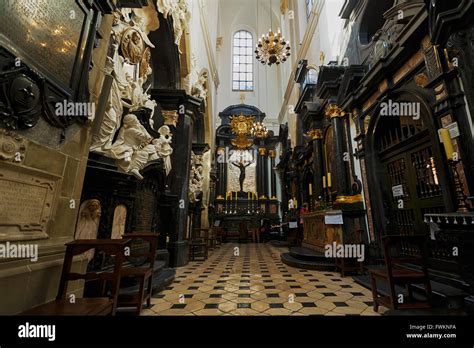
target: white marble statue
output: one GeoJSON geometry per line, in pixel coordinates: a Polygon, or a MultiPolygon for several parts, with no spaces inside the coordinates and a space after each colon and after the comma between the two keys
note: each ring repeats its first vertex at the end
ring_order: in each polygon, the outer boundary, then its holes
{"type": "Polygon", "coordinates": [[[103,118],[98,134],[94,135],[92,144],[90,150],[94,152],[105,154],[110,150],[114,136],[119,128],[120,127],[124,106],[130,107],[131,105],[123,101],[124,95],[128,97],[127,89],[129,88],[129,83],[127,80],[123,66],[123,57],[119,56],[117,50],[117,44],[114,44],[115,50],[113,58],[108,57],[106,64],[106,73],[109,73],[113,78],[110,92],[103,118]]]}
{"type": "Polygon", "coordinates": [[[182,88],[185,90],[188,95],[191,95],[191,92],[193,85],[198,78],[198,74],[196,71],[196,63],[197,59],[194,53],[192,53],[190,61],[190,71],[189,73],[183,80],[182,88]]]}
{"type": "Polygon", "coordinates": [[[171,0],[157,0],[157,3],[156,3],[158,11],[163,14],[164,18],[167,19],[168,15],[171,11],[173,6],[173,1],[171,0]]]}
{"type": "MultiPolygon", "coordinates": [[[[79,214],[76,227],[75,238],[76,240],[79,239],[83,240],[88,239],[97,239],[99,224],[101,213],[101,207],[100,202],[96,199],[91,199],[82,203],[79,210],[79,214]]],[[[92,260],[94,256],[94,249],[90,249],[84,253],[88,261],[92,260]]]]}
{"type": "Polygon", "coordinates": [[[207,80],[207,72],[202,72],[199,77],[198,80],[193,86],[191,90],[191,95],[195,97],[203,99],[204,103],[206,103],[207,97],[207,90],[206,86],[207,80]]]}
{"type": "Polygon", "coordinates": [[[182,36],[187,28],[190,20],[190,15],[186,1],[187,0],[178,0],[178,2],[173,6],[172,10],[172,14],[174,29],[174,34],[175,42],[181,55],[182,52],[180,48],[180,44],[182,36]]]}
{"type": "Polygon", "coordinates": [[[188,195],[191,202],[196,202],[199,196],[203,189],[203,160],[202,155],[197,155],[192,152],[191,155],[191,166],[189,182],[189,191],[188,195]]]}
{"type": "Polygon", "coordinates": [[[158,130],[160,136],[158,139],[154,139],[153,143],[155,147],[155,153],[149,159],[152,160],[163,158],[166,175],[170,175],[169,174],[172,168],[170,155],[173,153],[173,149],[171,146],[172,139],[172,135],[169,127],[165,125],[158,130]]]}
{"type": "Polygon", "coordinates": [[[138,179],[142,181],[143,177],[140,172],[150,161],[162,158],[164,162],[167,176],[171,169],[171,163],[170,156],[173,151],[171,146],[172,136],[169,127],[164,126],[159,129],[160,137],[155,140],[140,123],[136,116],[132,114],[129,114],[124,117],[124,124],[120,131],[119,135],[111,151],[116,161],[118,167],[121,171],[133,174],[138,179]]]}
{"type": "Polygon", "coordinates": [[[153,138],[140,123],[136,116],[132,114],[127,114],[124,118],[122,127],[120,130],[118,137],[111,150],[112,157],[117,159],[116,163],[119,169],[124,172],[129,172],[139,179],[143,179],[139,171],[141,169],[146,165],[151,154],[152,154],[156,151],[151,143],[153,138]]]}
{"type": "Polygon", "coordinates": [[[150,161],[161,158],[164,160],[166,173],[170,173],[171,167],[170,155],[173,151],[171,144],[171,133],[167,125],[159,129],[160,137],[155,140],[132,112],[144,107],[152,110],[148,123],[153,127],[153,115],[157,104],[144,88],[145,81],[152,72],[149,63],[151,56],[150,48],[154,47],[148,38],[143,19],[132,10],[114,12],[114,25],[111,33],[113,52],[112,57],[107,58],[106,70],[113,78],[110,92],[100,129],[94,136],[90,150],[116,160],[116,164],[120,171],[134,175],[138,179],[144,179],[140,172],[150,161]],[[140,63],[138,77],[133,72],[133,65],[140,63]],[[123,116],[125,107],[128,109],[128,114],[123,116]]]}

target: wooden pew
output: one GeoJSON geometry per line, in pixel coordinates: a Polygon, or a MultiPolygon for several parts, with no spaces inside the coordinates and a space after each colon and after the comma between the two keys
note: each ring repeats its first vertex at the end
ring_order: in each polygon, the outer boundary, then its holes
{"type": "Polygon", "coordinates": [[[139,315],[141,311],[143,303],[146,301],[148,307],[151,307],[152,286],[154,266],[158,244],[159,234],[151,233],[130,233],[123,236],[124,239],[133,240],[141,240],[147,243],[147,251],[140,253],[131,253],[129,257],[137,258],[144,257],[145,259],[144,266],[134,267],[126,267],[122,269],[121,278],[136,278],[139,282],[139,287],[137,293],[129,294],[119,294],[118,301],[118,307],[136,307],[135,313],[139,315]]]}
{"type": "Polygon", "coordinates": [[[383,238],[385,256],[385,268],[369,269],[371,280],[371,286],[372,290],[374,311],[378,311],[379,304],[391,309],[411,309],[430,308],[432,294],[431,285],[428,274],[426,248],[427,237],[422,235],[391,235],[383,238]],[[412,284],[423,284],[425,288],[426,301],[416,301],[413,295],[412,284]],[[390,291],[389,296],[384,296],[380,294],[377,288],[377,280],[383,280],[388,283],[390,291]],[[395,293],[396,285],[405,286],[409,297],[399,304],[398,294],[395,293]],[[418,266],[419,269],[414,269],[413,266],[418,266]]]}
{"type": "Polygon", "coordinates": [[[118,239],[112,240],[106,239],[94,240],[76,240],[66,244],[66,250],[58,292],[56,299],[23,312],[19,315],[32,316],[74,316],[107,315],[115,315],[122,271],[122,265],[125,257],[124,253],[125,249],[130,239],[118,239]],[[106,272],[87,272],[83,274],[77,273],[71,271],[73,261],[73,257],[92,249],[98,251],[102,251],[107,255],[114,256],[115,260],[113,270],[106,272]],[[100,297],[86,298],[78,298],[72,301],[67,297],[68,282],[76,280],[99,280],[101,283],[101,292],[100,297]]]}

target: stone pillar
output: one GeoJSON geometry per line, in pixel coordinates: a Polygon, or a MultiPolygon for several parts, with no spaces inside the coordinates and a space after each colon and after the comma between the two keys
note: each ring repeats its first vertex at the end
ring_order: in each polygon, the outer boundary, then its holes
{"type": "Polygon", "coordinates": [[[313,171],[314,175],[313,190],[313,195],[317,200],[319,196],[320,197],[324,197],[324,191],[323,186],[322,179],[324,175],[324,163],[323,140],[323,133],[321,129],[314,128],[310,130],[309,134],[312,138],[313,150],[313,171]]]}
{"type": "MultiPolygon", "coordinates": [[[[202,211],[205,210],[203,199],[204,199],[204,193],[205,192],[201,191],[196,199],[191,206],[191,211],[192,219],[191,217],[192,227],[192,237],[200,237],[202,227],[203,229],[201,215],[202,217],[202,211]]],[[[209,145],[205,143],[198,143],[192,144],[192,152],[197,160],[200,160],[195,163],[191,160],[193,168],[204,167],[203,158],[204,154],[209,150],[209,145]]],[[[201,182],[201,187],[198,189],[202,190],[203,187],[201,182]]],[[[187,184],[190,185],[190,183],[187,184]]]]}
{"type": "Polygon", "coordinates": [[[268,198],[270,197],[269,188],[269,180],[268,161],[268,149],[265,153],[265,154],[263,157],[263,173],[262,171],[263,179],[263,192],[264,196],[268,198]]]}
{"type": "Polygon", "coordinates": [[[266,153],[266,148],[264,147],[259,147],[258,151],[257,164],[257,189],[259,198],[263,196],[265,196],[266,198],[265,179],[265,175],[266,153]]]}
{"type": "Polygon", "coordinates": [[[334,164],[336,171],[332,176],[332,180],[336,183],[337,193],[337,197],[345,197],[351,195],[351,174],[349,161],[345,161],[344,158],[349,158],[350,154],[349,153],[346,135],[346,131],[347,114],[335,104],[330,104],[326,110],[326,116],[330,118],[333,132],[334,150],[334,164]]]}
{"type": "Polygon", "coordinates": [[[217,177],[218,175],[217,182],[217,188],[216,197],[225,197],[226,191],[226,179],[227,175],[226,170],[227,169],[226,162],[226,149],[223,147],[219,147],[217,150],[217,154],[216,158],[217,164],[217,177]]]}
{"type": "Polygon", "coordinates": [[[176,127],[176,133],[173,135],[174,149],[172,156],[172,170],[169,176],[170,180],[171,191],[178,199],[177,205],[174,209],[174,230],[170,235],[170,240],[168,246],[170,254],[170,265],[173,267],[179,267],[188,263],[188,244],[185,239],[187,227],[187,223],[189,200],[188,196],[189,186],[190,164],[192,145],[193,117],[192,113],[187,112],[183,115],[181,115],[176,127]]]}
{"type": "Polygon", "coordinates": [[[269,150],[270,163],[271,169],[270,167],[271,194],[270,192],[271,196],[270,198],[272,198],[276,197],[277,193],[276,192],[276,180],[275,165],[275,161],[276,153],[275,149],[271,149],[272,150],[269,150]]]}

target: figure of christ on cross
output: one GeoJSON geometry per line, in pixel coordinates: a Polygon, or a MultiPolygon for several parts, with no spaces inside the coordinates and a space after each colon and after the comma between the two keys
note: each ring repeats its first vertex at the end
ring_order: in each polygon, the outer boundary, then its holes
{"type": "Polygon", "coordinates": [[[252,163],[250,161],[248,164],[244,164],[244,163],[242,160],[238,162],[232,162],[232,164],[238,168],[239,168],[240,172],[239,179],[240,188],[240,192],[243,192],[243,184],[246,176],[245,172],[247,167],[252,163]]]}

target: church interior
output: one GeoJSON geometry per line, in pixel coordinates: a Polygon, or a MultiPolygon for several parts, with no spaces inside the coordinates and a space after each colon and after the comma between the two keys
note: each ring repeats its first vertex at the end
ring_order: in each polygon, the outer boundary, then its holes
{"type": "Polygon", "coordinates": [[[0,0],[0,314],[7,316],[380,316],[433,315],[468,316],[474,312],[474,74],[474,2],[470,0],[0,0]]]}

